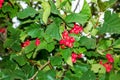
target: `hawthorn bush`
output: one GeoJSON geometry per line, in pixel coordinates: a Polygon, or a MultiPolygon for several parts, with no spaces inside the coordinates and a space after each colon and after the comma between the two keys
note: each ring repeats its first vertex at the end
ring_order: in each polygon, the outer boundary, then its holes
{"type": "Polygon", "coordinates": [[[75,0],[77,1],[69,0],[21,0],[23,1],[17,0],[0,0],[0,80],[120,80],[120,41],[119,36],[120,38],[120,1],[114,0],[91,0],[91,2],[87,2],[86,0],[75,0]]]}

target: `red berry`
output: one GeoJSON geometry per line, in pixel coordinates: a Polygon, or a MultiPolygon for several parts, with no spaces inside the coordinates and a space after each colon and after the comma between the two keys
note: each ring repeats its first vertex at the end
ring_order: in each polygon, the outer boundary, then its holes
{"type": "Polygon", "coordinates": [[[76,63],[76,59],[74,58],[72,58],[72,62],[75,63],[76,63]]]}
{"type": "Polygon", "coordinates": [[[74,58],[72,58],[72,62],[75,63],[76,63],[76,59],[74,58]]]}
{"type": "Polygon", "coordinates": [[[106,54],[106,57],[108,61],[109,62],[113,63],[114,61],[114,60],[111,54],[107,53],[109,54],[106,54]]]}
{"type": "Polygon", "coordinates": [[[67,41],[70,37],[65,35],[64,37],[63,35],[63,39],[67,39],[67,41]]]}
{"type": "Polygon", "coordinates": [[[112,56],[112,55],[108,53],[107,55],[106,53],[106,58],[111,58],[112,56]]]}
{"type": "Polygon", "coordinates": [[[6,29],[7,28],[0,28],[0,33],[5,33],[6,29]]]}
{"type": "Polygon", "coordinates": [[[26,47],[26,46],[30,45],[30,40],[26,40],[25,42],[21,44],[22,47],[26,47]]]}
{"type": "Polygon", "coordinates": [[[74,30],[72,29],[71,28],[70,33],[74,33],[74,30]]]}
{"type": "Polygon", "coordinates": [[[36,38],[35,44],[37,47],[40,43],[40,39],[36,38]]]}
{"type": "Polygon", "coordinates": [[[59,42],[59,44],[64,44],[65,42],[65,40],[61,39],[59,42]]]}
{"type": "Polygon", "coordinates": [[[72,58],[76,58],[75,59],[77,58],[77,54],[73,52],[72,54],[72,58]]]}
{"type": "Polygon", "coordinates": [[[82,32],[83,31],[83,27],[81,25],[79,28],[79,32],[82,32]]]}
{"type": "Polygon", "coordinates": [[[71,43],[75,42],[75,41],[74,37],[70,37],[70,42],[73,42],[71,43]]]}
{"type": "Polygon", "coordinates": [[[99,64],[103,65],[103,63],[101,59],[99,63],[99,64]]]}
{"type": "Polygon", "coordinates": [[[113,57],[112,59],[111,57],[109,60],[108,58],[108,62],[113,63],[114,61],[113,57]]]}
{"type": "Polygon", "coordinates": [[[75,23],[74,26],[74,28],[78,28],[79,26],[79,25],[75,23]]]}
{"type": "Polygon", "coordinates": [[[2,3],[3,5],[4,0],[0,0],[0,8],[2,8],[2,3]]]}
{"type": "Polygon", "coordinates": [[[77,58],[79,58],[79,59],[83,57],[83,54],[79,54],[78,53],[77,58]]]}
{"type": "Polygon", "coordinates": [[[68,45],[69,48],[72,48],[73,47],[73,43],[70,42],[68,45]]]}
{"type": "Polygon", "coordinates": [[[112,68],[112,64],[106,63],[102,65],[106,68],[106,72],[110,72],[112,68]]]}
{"type": "Polygon", "coordinates": [[[66,30],[61,34],[64,36],[68,36],[68,31],[66,30]]]}
{"type": "Polygon", "coordinates": [[[65,41],[64,45],[67,46],[70,44],[69,40],[65,40],[65,41]]]}
{"type": "Polygon", "coordinates": [[[61,47],[60,45],[61,49],[65,49],[65,45],[61,45],[61,47]]]}

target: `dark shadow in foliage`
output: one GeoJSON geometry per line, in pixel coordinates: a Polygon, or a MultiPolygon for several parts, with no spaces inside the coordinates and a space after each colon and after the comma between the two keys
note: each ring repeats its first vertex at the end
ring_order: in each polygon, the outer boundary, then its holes
{"type": "Polygon", "coordinates": [[[49,54],[49,52],[47,50],[43,49],[39,51],[38,52],[38,53],[35,59],[38,60],[48,60],[49,54]]]}

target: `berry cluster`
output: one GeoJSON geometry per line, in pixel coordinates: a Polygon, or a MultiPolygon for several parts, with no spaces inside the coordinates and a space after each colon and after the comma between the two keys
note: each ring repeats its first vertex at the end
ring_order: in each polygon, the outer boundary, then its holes
{"type": "Polygon", "coordinates": [[[78,34],[83,31],[83,27],[77,24],[74,24],[74,26],[70,31],[70,33],[78,34]]]}
{"type": "Polygon", "coordinates": [[[73,44],[75,41],[74,37],[70,37],[68,31],[65,30],[62,34],[62,38],[59,42],[59,43],[61,46],[61,48],[67,47],[72,48],[73,46],[73,44]]]}
{"type": "Polygon", "coordinates": [[[68,32],[66,29],[62,34],[62,38],[59,42],[59,44],[60,44],[62,49],[64,49],[66,47],[72,48],[73,46],[73,44],[75,41],[74,37],[70,37],[69,34],[70,33],[78,34],[83,31],[83,30],[82,26],[78,25],[79,24],[74,24],[74,27],[68,32]]]}
{"type": "Polygon", "coordinates": [[[72,51],[71,59],[72,57],[72,62],[75,63],[76,63],[76,60],[84,57],[84,55],[82,54],[77,54],[73,52],[72,51]]]}
{"type": "Polygon", "coordinates": [[[104,63],[101,61],[100,60],[100,64],[104,66],[106,70],[106,72],[110,72],[113,66],[112,67],[112,62],[113,64],[114,60],[111,54],[107,53],[109,54],[106,54],[107,61],[108,62],[104,63]]]}
{"type": "MultiPolygon", "coordinates": [[[[27,40],[20,45],[23,47],[25,47],[30,45],[30,40],[27,40]]],[[[35,44],[37,47],[40,43],[40,39],[36,38],[35,43],[35,44]]]]}
{"type": "Polygon", "coordinates": [[[4,0],[0,0],[0,8],[2,8],[2,4],[4,3],[4,0]]]}

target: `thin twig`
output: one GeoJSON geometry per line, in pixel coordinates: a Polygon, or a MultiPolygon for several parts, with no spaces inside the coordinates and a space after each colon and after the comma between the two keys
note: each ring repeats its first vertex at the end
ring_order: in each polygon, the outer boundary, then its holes
{"type": "Polygon", "coordinates": [[[50,65],[50,61],[46,62],[41,68],[38,68],[40,69],[35,72],[35,74],[28,80],[34,80],[34,79],[37,75],[39,71],[39,70],[41,70],[45,68],[49,63],[50,65]]]}
{"type": "Polygon", "coordinates": [[[73,11],[75,12],[80,2],[80,0],[78,0],[77,5],[76,5],[74,10],[73,11]]]}

